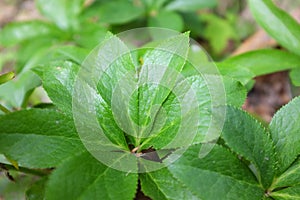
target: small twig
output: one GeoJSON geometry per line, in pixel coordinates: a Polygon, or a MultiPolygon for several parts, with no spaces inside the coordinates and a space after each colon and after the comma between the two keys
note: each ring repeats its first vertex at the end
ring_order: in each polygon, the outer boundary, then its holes
{"type": "Polygon", "coordinates": [[[10,113],[11,113],[11,111],[7,109],[7,108],[0,104],[0,110],[7,114],[10,113]]]}
{"type": "Polygon", "coordinates": [[[49,169],[31,169],[23,167],[19,167],[19,170],[18,170],[12,165],[1,163],[0,164],[0,169],[2,169],[6,171],[10,170],[20,172],[22,172],[26,174],[30,174],[40,176],[45,176],[50,174],[51,172],[51,170],[49,169]]]}
{"type": "Polygon", "coordinates": [[[133,153],[135,153],[139,150],[140,146],[138,146],[134,148],[130,151],[133,153]]]}

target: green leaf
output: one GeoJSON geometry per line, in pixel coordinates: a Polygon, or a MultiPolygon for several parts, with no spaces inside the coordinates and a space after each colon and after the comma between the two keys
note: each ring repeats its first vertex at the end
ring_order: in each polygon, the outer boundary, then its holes
{"type": "MultiPolygon", "coordinates": [[[[74,63],[67,61],[56,61],[58,62],[53,62],[35,69],[33,70],[42,78],[43,86],[47,93],[50,98],[53,102],[58,108],[69,116],[73,116],[72,105],[72,98],[74,85],[77,75],[80,66],[74,63]]],[[[125,148],[127,145],[123,133],[116,125],[110,109],[108,106],[99,101],[97,105],[102,107],[100,108],[103,110],[99,110],[98,116],[99,116],[100,123],[105,131],[106,136],[112,141],[116,144],[120,145],[125,148]]],[[[100,99],[102,97],[96,96],[100,99]]]]}
{"type": "Polygon", "coordinates": [[[275,149],[277,154],[279,166],[279,171],[284,172],[296,159],[300,154],[300,134],[299,136],[300,128],[299,124],[300,116],[300,97],[297,97],[285,106],[278,111],[274,116],[270,124],[270,131],[275,145],[275,149]]]}
{"type": "Polygon", "coordinates": [[[277,188],[282,188],[289,187],[293,186],[298,185],[300,184],[300,159],[298,159],[292,166],[288,168],[285,172],[275,179],[273,184],[272,185],[272,189],[277,188]]]}
{"type": "Polygon", "coordinates": [[[70,60],[74,62],[79,65],[83,63],[84,60],[89,53],[89,50],[75,46],[62,46],[55,49],[54,50],[56,53],[64,56],[63,58],[70,60]]]}
{"type": "Polygon", "coordinates": [[[15,76],[14,72],[10,72],[0,75],[0,85],[9,81],[15,77],[15,76]]]}
{"type": "Polygon", "coordinates": [[[156,10],[160,10],[167,1],[168,3],[168,0],[141,0],[143,4],[147,7],[147,11],[156,10]]]}
{"type": "Polygon", "coordinates": [[[85,48],[87,48],[92,49],[103,41],[105,37],[107,32],[106,28],[103,27],[95,23],[87,22],[89,21],[83,21],[85,22],[81,22],[81,26],[84,27],[76,32],[73,37],[74,41],[79,45],[85,48]]]}
{"type": "Polygon", "coordinates": [[[263,0],[259,1],[255,0],[249,0],[250,8],[256,20],[273,38],[277,40],[277,42],[290,51],[296,54],[300,55],[300,37],[299,39],[300,31],[300,27],[299,23],[288,14],[284,11],[275,6],[271,0],[263,0]]]}
{"type": "Polygon", "coordinates": [[[252,163],[256,169],[256,175],[258,180],[263,186],[265,188],[269,187],[273,180],[275,173],[275,164],[276,162],[274,154],[274,149],[272,141],[269,135],[265,130],[264,127],[248,114],[242,110],[229,106],[228,105],[226,113],[226,119],[222,133],[222,137],[225,141],[229,148],[252,163]]]}
{"type": "Polygon", "coordinates": [[[100,4],[96,4],[91,6],[86,10],[85,15],[93,17],[93,16],[97,16],[100,22],[111,24],[123,24],[131,21],[136,19],[141,16],[144,12],[144,8],[143,5],[134,1],[129,1],[117,0],[115,1],[111,1],[100,4]]]}
{"type": "Polygon", "coordinates": [[[10,23],[6,26],[0,32],[0,44],[7,46],[17,44],[23,41],[32,39],[36,37],[52,35],[54,37],[58,36],[59,32],[57,28],[51,24],[42,21],[32,20],[34,21],[22,22],[16,22],[10,23]]]}
{"type": "Polygon", "coordinates": [[[243,105],[246,99],[247,95],[247,91],[245,87],[238,81],[234,80],[234,79],[227,76],[222,76],[225,88],[226,96],[226,103],[233,106],[240,107],[243,105]]]}
{"type": "Polygon", "coordinates": [[[45,186],[47,181],[47,177],[45,177],[35,182],[26,192],[26,199],[29,200],[39,200],[44,199],[45,193],[45,186]]]}
{"type": "MultiPolygon", "coordinates": [[[[258,184],[255,179],[255,178],[247,166],[236,156],[231,153],[225,148],[217,145],[203,158],[199,158],[199,151],[202,147],[200,144],[189,148],[175,163],[168,166],[168,168],[175,178],[184,184],[183,190],[185,187],[200,199],[252,199],[254,200],[263,198],[264,191],[258,184]]],[[[181,190],[172,191],[175,195],[181,192],[181,190]]],[[[160,179],[159,175],[154,178],[160,179]]],[[[152,175],[158,172],[153,172],[152,175]]]]}
{"type": "Polygon", "coordinates": [[[188,0],[190,1],[182,0],[173,0],[175,1],[171,1],[166,7],[167,10],[173,10],[187,12],[194,11],[205,8],[213,8],[213,7],[217,6],[217,0],[209,0],[211,1],[203,0],[188,0]]]}
{"type": "Polygon", "coordinates": [[[284,189],[278,190],[280,191],[272,192],[270,195],[271,197],[276,200],[300,200],[300,185],[295,185],[297,186],[289,187],[284,189]]]}
{"type": "Polygon", "coordinates": [[[237,39],[236,29],[235,31],[233,26],[228,19],[224,19],[212,14],[203,14],[200,16],[203,21],[207,23],[206,27],[203,31],[203,36],[209,41],[211,46],[215,53],[219,54],[220,53],[226,48],[229,40],[232,39],[237,39]]]}
{"type": "Polygon", "coordinates": [[[67,160],[58,167],[49,178],[49,181],[46,188],[46,199],[52,200],[61,199],[113,199],[118,199],[123,200],[133,199],[137,188],[137,174],[118,171],[110,167],[104,165],[94,158],[87,152],[75,155],[71,159],[67,160]]]}
{"type": "Polygon", "coordinates": [[[56,110],[37,109],[20,111],[5,115],[0,117],[0,152],[5,154],[10,158],[18,162],[20,166],[32,168],[46,168],[55,166],[63,161],[63,160],[73,156],[73,154],[82,151],[83,147],[78,137],[72,120],[56,110]]]}
{"type": "Polygon", "coordinates": [[[80,66],[76,64],[69,61],[55,61],[57,62],[52,62],[46,65],[33,69],[33,71],[39,75],[42,80],[44,89],[45,89],[48,95],[56,106],[61,110],[67,114],[71,116],[72,112],[72,99],[73,87],[76,76],[80,66]]]}
{"type": "Polygon", "coordinates": [[[180,15],[174,12],[168,11],[159,11],[159,12],[152,15],[148,18],[148,26],[153,27],[157,27],[166,28],[181,32],[182,31],[184,27],[184,23],[183,20],[180,15]]]}
{"type": "Polygon", "coordinates": [[[32,63],[32,61],[36,61],[39,64],[38,62],[42,62],[46,61],[50,57],[49,54],[49,49],[54,45],[57,40],[52,35],[49,35],[45,36],[38,36],[31,40],[28,40],[24,41],[19,45],[16,57],[17,63],[17,71],[23,71],[23,69],[27,67],[28,63],[32,63]]]}
{"type": "Polygon", "coordinates": [[[40,81],[36,74],[35,74],[30,71],[28,71],[17,75],[15,79],[4,84],[0,86],[0,98],[6,102],[9,105],[16,108],[20,108],[22,105],[25,100],[26,102],[26,96],[30,94],[34,88],[35,88],[40,85],[40,81]]]}
{"type": "Polygon", "coordinates": [[[292,82],[295,86],[300,86],[300,67],[298,68],[292,69],[289,74],[292,82]]]}
{"type": "Polygon", "coordinates": [[[39,10],[44,16],[51,20],[60,28],[64,30],[69,29],[75,29],[75,31],[78,27],[79,22],[78,17],[81,12],[83,8],[83,6],[84,0],[75,0],[71,1],[67,0],[50,0],[52,1],[44,0],[36,0],[36,3],[39,10]]]}
{"type": "Polygon", "coordinates": [[[300,57],[296,55],[291,53],[278,50],[258,50],[249,52],[229,58],[221,62],[217,63],[217,65],[221,73],[221,74],[229,76],[234,78],[240,81],[245,84],[251,79],[256,76],[258,76],[285,70],[300,67],[300,57]]]}
{"type": "MultiPolygon", "coordinates": [[[[138,116],[138,124],[141,126],[147,126],[152,116],[152,123],[154,123],[153,119],[158,110],[156,112],[155,105],[161,106],[167,98],[173,88],[174,87],[179,74],[184,66],[189,47],[189,39],[188,34],[180,34],[180,35],[172,37],[158,45],[155,49],[149,50],[143,57],[144,62],[139,75],[139,80],[141,87],[139,88],[138,95],[136,101],[139,102],[138,106],[138,110],[133,110],[132,113],[138,116]],[[161,72],[161,76],[154,77],[158,73],[161,72]],[[156,84],[160,84],[160,86],[156,86],[156,84]]],[[[147,129],[143,130],[143,128],[140,132],[138,137],[144,137],[147,133],[147,129]]]]}

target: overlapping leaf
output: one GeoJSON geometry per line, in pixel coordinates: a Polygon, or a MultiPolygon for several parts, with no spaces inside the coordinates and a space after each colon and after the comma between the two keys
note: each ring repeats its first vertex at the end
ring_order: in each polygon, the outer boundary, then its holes
{"type": "Polygon", "coordinates": [[[122,172],[114,169],[111,167],[104,165],[94,158],[87,152],[74,154],[72,158],[65,160],[53,174],[50,178],[46,188],[46,199],[52,200],[61,199],[117,199],[124,200],[133,199],[137,188],[137,174],[133,173],[122,172]]]}
{"type": "Polygon", "coordinates": [[[10,158],[18,162],[20,166],[35,168],[46,168],[55,166],[60,163],[65,159],[72,157],[74,153],[82,151],[83,147],[79,138],[77,135],[72,119],[68,117],[56,110],[38,109],[26,110],[5,115],[0,117],[0,152],[6,155],[10,158]]]}
{"type": "Polygon", "coordinates": [[[187,199],[251,199],[258,199],[262,198],[264,191],[258,184],[253,175],[244,163],[243,163],[235,156],[223,147],[217,146],[205,157],[200,159],[198,156],[201,145],[191,146],[175,163],[168,166],[168,168],[141,176],[142,190],[155,199],[176,199],[176,197],[188,197],[187,199]],[[168,187],[164,186],[163,184],[171,185],[179,189],[172,190],[168,187]],[[153,186],[154,183],[158,189],[154,190],[152,194],[149,192],[153,186]]]}
{"type": "Polygon", "coordinates": [[[249,52],[233,57],[229,58],[217,64],[218,67],[221,73],[224,75],[230,76],[240,81],[245,85],[248,81],[256,76],[264,75],[270,73],[296,68],[300,67],[300,57],[294,54],[277,50],[258,50],[256,51],[249,52]]]}

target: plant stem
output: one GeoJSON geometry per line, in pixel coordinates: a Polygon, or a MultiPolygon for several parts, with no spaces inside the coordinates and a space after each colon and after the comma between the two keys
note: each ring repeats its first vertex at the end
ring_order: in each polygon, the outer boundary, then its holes
{"type": "Polygon", "coordinates": [[[9,170],[11,170],[19,172],[23,172],[23,173],[35,175],[40,176],[45,176],[51,173],[52,170],[48,169],[31,169],[23,167],[19,167],[19,169],[17,169],[12,165],[1,163],[0,164],[0,169],[9,170]]]}
{"type": "Polygon", "coordinates": [[[7,108],[0,104],[0,110],[7,114],[11,112],[11,111],[7,109],[7,108]]]}

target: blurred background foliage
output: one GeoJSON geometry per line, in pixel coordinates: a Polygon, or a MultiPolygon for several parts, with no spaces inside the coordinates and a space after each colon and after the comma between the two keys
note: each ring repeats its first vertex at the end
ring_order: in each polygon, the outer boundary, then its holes
{"type": "MultiPolygon", "coordinates": [[[[142,27],[159,27],[172,29],[180,32],[191,31],[191,37],[200,43],[215,61],[221,61],[230,56],[240,54],[252,50],[268,48],[282,48],[278,43],[259,27],[253,18],[247,0],[71,0],[0,0],[0,72],[6,75],[0,76],[0,114],[16,110],[25,109],[29,107],[40,106],[50,101],[41,86],[41,81],[31,69],[54,60],[71,60],[79,65],[89,51],[103,40],[108,30],[116,34],[126,30],[142,27]]],[[[265,76],[256,78],[256,85],[252,80],[245,83],[249,91],[248,98],[244,105],[244,109],[261,116],[265,121],[269,121],[276,109],[290,100],[292,95],[300,94],[297,87],[290,88],[290,82],[286,72],[281,72],[277,75],[265,76]],[[262,91],[268,97],[252,96],[262,91]],[[257,101],[263,102],[257,108],[257,101]],[[266,110],[268,106],[272,108],[266,110]]],[[[24,199],[24,190],[37,178],[34,176],[15,173],[11,175],[20,181],[11,181],[4,167],[0,168],[0,199],[24,199]]],[[[300,19],[299,1],[287,0],[282,1],[276,0],[277,5],[284,9],[296,19],[300,19]]],[[[300,78],[300,70],[294,70],[291,76],[300,78]]],[[[9,162],[1,158],[1,163],[9,162]]]]}
{"type": "Polygon", "coordinates": [[[71,51],[82,55],[81,52],[88,52],[104,38],[107,31],[118,33],[130,29],[141,27],[159,27],[172,29],[180,32],[190,30],[193,38],[200,42],[214,59],[219,60],[230,54],[239,44],[245,38],[255,31],[252,18],[248,16],[241,17],[247,8],[246,0],[228,0],[224,1],[210,0],[117,0],[110,1],[106,0],[54,0],[50,1],[46,0],[27,1],[15,0],[5,0],[1,4],[2,16],[0,38],[1,53],[0,58],[0,68],[2,72],[14,71],[16,75],[15,79],[0,87],[0,98],[3,104],[10,109],[18,109],[25,108],[29,105],[35,105],[41,100],[31,93],[39,95],[42,91],[36,88],[41,84],[39,79],[30,69],[38,65],[57,59],[65,59],[71,51]],[[27,16],[23,17],[18,17],[18,13],[22,13],[22,10],[27,10],[27,16]],[[13,12],[7,8],[14,9],[16,17],[8,15],[13,12]]]}

